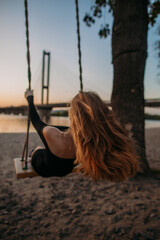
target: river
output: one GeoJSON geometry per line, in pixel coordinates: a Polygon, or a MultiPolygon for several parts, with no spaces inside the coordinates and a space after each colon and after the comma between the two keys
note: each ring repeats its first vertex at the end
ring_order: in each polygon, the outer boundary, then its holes
{"type": "MultiPolygon", "coordinates": [[[[27,130],[27,118],[26,116],[18,115],[14,115],[0,114],[0,133],[15,133],[26,132],[27,130]]],[[[65,126],[69,126],[69,118],[67,117],[50,117],[49,122],[47,122],[47,124],[52,125],[58,125],[65,126]]],[[[35,130],[31,123],[30,130],[30,132],[35,132],[35,130]]]]}
{"type": "MultiPolygon", "coordinates": [[[[26,132],[27,126],[27,118],[26,116],[18,115],[14,115],[0,114],[0,133],[14,133],[26,132]]],[[[69,126],[69,118],[67,117],[50,117],[48,124],[52,125],[56,125],[69,126]]],[[[157,127],[160,128],[160,121],[158,120],[146,120],[145,123],[145,128],[153,128],[157,127]]],[[[160,115],[160,108],[145,108],[145,112],[151,114],[155,114],[160,115]]],[[[31,123],[30,132],[36,132],[31,123]]]]}

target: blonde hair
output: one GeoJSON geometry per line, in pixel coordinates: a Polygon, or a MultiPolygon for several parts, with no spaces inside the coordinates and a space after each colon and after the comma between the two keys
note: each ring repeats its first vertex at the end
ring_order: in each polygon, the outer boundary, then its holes
{"type": "Polygon", "coordinates": [[[71,104],[70,115],[71,128],[76,148],[76,158],[75,163],[78,164],[78,171],[82,172],[86,175],[91,177],[93,180],[106,179],[112,181],[122,181],[129,177],[133,177],[139,168],[139,158],[136,153],[134,142],[129,138],[117,119],[113,111],[109,109],[107,105],[96,93],[90,92],[79,92],[73,99],[71,104]]]}

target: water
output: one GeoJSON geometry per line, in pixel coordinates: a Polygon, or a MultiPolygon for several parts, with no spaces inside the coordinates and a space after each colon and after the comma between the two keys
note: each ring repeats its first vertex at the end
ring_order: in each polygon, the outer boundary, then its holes
{"type": "MultiPolygon", "coordinates": [[[[26,132],[27,130],[27,116],[18,115],[12,115],[0,114],[0,133],[15,133],[26,132]]],[[[49,122],[47,122],[47,124],[52,125],[69,126],[69,118],[65,117],[50,117],[49,122]]],[[[30,132],[36,132],[34,128],[31,123],[30,130],[30,132]]]]}
{"type": "MultiPolygon", "coordinates": [[[[27,118],[26,116],[18,115],[10,115],[0,114],[0,133],[14,133],[26,132],[27,130],[27,118]]],[[[52,125],[56,125],[69,126],[69,118],[67,117],[50,117],[48,124],[52,125]]],[[[145,128],[160,128],[160,121],[154,120],[146,120],[145,123],[145,128]]],[[[145,108],[145,112],[151,114],[155,114],[160,115],[160,108],[145,108]]],[[[30,132],[36,132],[31,123],[30,132]]]]}
{"type": "MultiPolygon", "coordinates": [[[[146,120],[145,123],[145,128],[159,128],[160,126],[160,120],[146,120]]],[[[160,109],[159,107],[155,108],[145,107],[145,113],[153,115],[160,115],[160,109]]]]}
{"type": "Polygon", "coordinates": [[[160,128],[160,120],[146,120],[145,123],[145,127],[146,129],[151,128],[160,128]]]}

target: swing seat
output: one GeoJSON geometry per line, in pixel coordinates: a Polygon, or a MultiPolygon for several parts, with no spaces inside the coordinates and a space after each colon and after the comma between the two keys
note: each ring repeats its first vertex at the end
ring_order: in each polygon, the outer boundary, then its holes
{"type": "Polygon", "coordinates": [[[19,178],[34,177],[39,175],[34,171],[34,170],[31,165],[30,161],[28,161],[27,165],[27,169],[25,170],[24,171],[25,163],[24,161],[21,161],[21,158],[15,158],[13,159],[16,172],[16,177],[19,178]]]}

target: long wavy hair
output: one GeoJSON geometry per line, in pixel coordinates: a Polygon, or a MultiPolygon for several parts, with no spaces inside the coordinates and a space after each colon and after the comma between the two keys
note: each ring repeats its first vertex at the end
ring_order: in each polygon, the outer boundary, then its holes
{"type": "Polygon", "coordinates": [[[134,141],[128,137],[126,131],[122,127],[112,110],[108,108],[107,104],[95,93],[91,92],[79,92],[73,99],[71,103],[70,114],[69,112],[70,117],[71,129],[76,148],[76,158],[75,162],[77,165],[77,171],[82,172],[86,175],[91,177],[93,180],[106,179],[112,181],[123,181],[129,177],[133,177],[139,169],[139,158],[136,152],[135,147],[134,141]]]}

